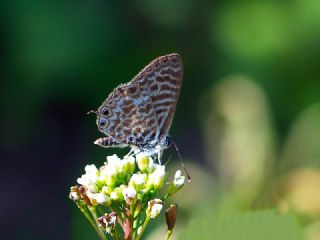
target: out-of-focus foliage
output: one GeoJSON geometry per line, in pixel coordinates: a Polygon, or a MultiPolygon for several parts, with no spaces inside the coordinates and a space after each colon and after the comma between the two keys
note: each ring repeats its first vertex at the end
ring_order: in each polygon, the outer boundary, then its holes
{"type": "Polygon", "coordinates": [[[310,106],[301,112],[297,117],[296,121],[292,124],[291,131],[287,139],[282,152],[281,161],[281,166],[283,170],[301,166],[312,167],[320,168],[320,134],[320,101],[310,106]]]}
{"type": "MultiPolygon", "coordinates": [[[[229,232],[217,239],[247,232],[237,232],[237,228],[247,229],[256,222],[257,231],[266,226],[288,234],[303,232],[309,240],[320,240],[320,127],[320,78],[319,74],[320,52],[320,0],[266,1],[211,1],[207,0],[107,1],[100,0],[84,1],[38,1],[6,0],[0,2],[0,104],[1,108],[0,137],[0,180],[2,184],[0,204],[1,233],[9,239],[88,239],[95,234],[73,210],[67,198],[68,191],[85,164],[95,163],[120,150],[104,150],[92,145],[93,140],[101,136],[96,128],[94,116],[84,114],[97,107],[114,87],[129,80],[151,60],[158,56],[172,52],[180,53],[184,63],[184,82],[171,132],[193,179],[173,201],[179,203],[177,224],[173,237],[183,239],[189,235],[204,239],[211,236],[205,229],[212,226],[229,232]],[[273,209],[273,212],[260,213],[260,209],[273,209]]],[[[153,229],[148,232],[149,239],[162,239],[165,231],[164,220],[152,222],[153,229]]],[[[178,168],[177,155],[173,149],[165,152],[173,156],[170,165],[173,171],[178,168]]],[[[295,239],[287,235],[281,239],[295,239]]]]}
{"type": "Polygon", "coordinates": [[[249,80],[242,76],[231,76],[226,79],[222,80],[215,88],[213,92],[209,92],[208,97],[208,103],[204,103],[205,108],[201,110],[207,114],[206,123],[203,132],[205,139],[208,164],[211,164],[216,171],[220,181],[226,189],[230,189],[237,192],[243,196],[240,197],[254,199],[258,189],[263,185],[266,178],[270,176],[274,162],[274,138],[271,123],[268,103],[262,91],[249,80]]]}
{"type": "Polygon", "coordinates": [[[240,240],[253,240],[257,239],[266,240],[280,240],[284,239],[299,240],[304,240],[303,235],[297,223],[293,217],[289,215],[278,215],[275,213],[270,211],[262,212],[259,211],[242,214],[235,214],[231,215],[225,214],[221,214],[209,208],[210,209],[203,209],[203,213],[194,218],[190,223],[187,230],[182,235],[182,239],[208,239],[231,240],[237,239],[240,240]],[[195,231],[192,229],[198,229],[195,231]]]}

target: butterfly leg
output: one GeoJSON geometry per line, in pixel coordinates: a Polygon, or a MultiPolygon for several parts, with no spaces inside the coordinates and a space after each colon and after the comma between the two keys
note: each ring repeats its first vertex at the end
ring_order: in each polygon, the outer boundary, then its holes
{"type": "Polygon", "coordinates": [[[109,136],[109,137],[100,138],[95,141],[94,144],[96,144],[102,147],[108,148],[109,147],[118,147],[123,148],[128,146],[128,145],[122,142],[117,141],[116,139],[109,136]]]}
{"type": "Polygon", "coordinates": [[[158,162],[160,166],[161,164],[161,160],[163,151],[164,150],[160,149],[158,151],[158,162]]]}

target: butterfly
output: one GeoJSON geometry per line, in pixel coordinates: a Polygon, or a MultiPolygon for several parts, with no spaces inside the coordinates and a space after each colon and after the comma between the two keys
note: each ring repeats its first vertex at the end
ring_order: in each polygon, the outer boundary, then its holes
{"type": "Polygon", "coordinates": [[[129,82],[125,84],[121,84],[112,91],[95,113],[97,117],[96,123],[99,130],[107,136],[95,140],[95,144],[105,147],[128,147],[128,146],[151,155],[157,154],[159,163],[163,150],[169,147],[171,143],[169,132],[173,119],[180,93],[183,77],[183,67],[181,57],[176,53],[172,53],[155,59],[144,68],[129,82]]]}

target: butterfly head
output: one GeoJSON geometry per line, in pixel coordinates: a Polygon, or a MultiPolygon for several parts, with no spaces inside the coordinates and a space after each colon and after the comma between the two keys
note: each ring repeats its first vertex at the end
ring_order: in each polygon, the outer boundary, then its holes
{"type": "Polygon", "coordinates": [[[106,106],[102,105],[96,112],[97,118],[96,123],[98,127],[98,129],[102,132],[106,134],[109,126],[110,126],[111,121],[110,120],[111,115],[112,117],[111,109],[106,106]]]}

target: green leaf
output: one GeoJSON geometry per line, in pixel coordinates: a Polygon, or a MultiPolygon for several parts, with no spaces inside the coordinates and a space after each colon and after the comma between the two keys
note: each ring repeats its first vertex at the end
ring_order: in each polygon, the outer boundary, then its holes
{"type": "Polygon", "coordinates": [[[303,234],[293,216],[289,215],[280,215],[272,211],[257,211],[255,212],[251,212],[239,214],[225,215],[218,214],[216,215],[211,213],[193,220],[188,226],[184,232],[180,235],[180,239],[203,239],[226,240],[300,240],[304,239],[303,234]]]}

